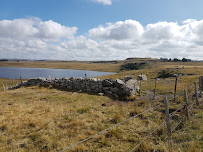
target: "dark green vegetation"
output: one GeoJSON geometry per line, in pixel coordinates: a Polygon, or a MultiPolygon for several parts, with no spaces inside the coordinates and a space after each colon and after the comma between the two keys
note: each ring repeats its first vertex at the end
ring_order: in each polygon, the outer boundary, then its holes
{"type": "Polygon", "coordinates": [[[144,62],[140,62],[142,63],[126,63],[120,66],[122,67],[120,69],[121,71],[126,70],[138,70],[144,68],[144,66],[147,64],[144,62]]]}

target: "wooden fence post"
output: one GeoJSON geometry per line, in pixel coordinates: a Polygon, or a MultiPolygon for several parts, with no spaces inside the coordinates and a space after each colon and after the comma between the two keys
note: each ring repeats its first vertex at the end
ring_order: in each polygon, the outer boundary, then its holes
{"type": "Polygon", "coordinates": [[[203,91],[203,76],[200,76],[199,79],[199,90],[202,91],[203,91]]]}
{"type": "Polygon", "coordinates": [[[186,107],[186,115],[189,120],[189,118],[188,105],[188,98],[187,89],[184,90],[185,95],[185,99],[186,107]]]}
{"type": "Polygon", "coordinates": [[[157,78],[155,78],[155,83],[154,94],[153,99],[155,99],[156,94],[156,90],[157,78]]]}
{"type": "Polygon", "coordinates": [[[142,72],[141,74],[140,83],[140,88],[141,86],[142,76],[142,72]]]}
{"type": "Polygon", "coordinates": [[[199,105],[198,94],[197,86],[197,82],[193,83],[195,84],[195,93],[196,101],[196,105],[199,105]]]}
{"type": "Polygon", "coordinates": [[[142,72],[141,74],[140,82],[139,91],[139,96],[141,96],[141,86],[142,76],[142,72]]]}
{"type": "Polygon", "coordinates": [[[165,109],[166,121],[168,136],[168,140],[169,152],[172,152],[172,147],[171,136],[172,134],[170,120],[169,113],[168,104],[167,97],[164,98],[165,109]]]}
{"type": "Polygon", "coordinates": [[[3,88],[5,92],[5,87],[3,83],[3,88]]]}
{"type": "Polygon", "coordinates": [[[6,90],[8,90],[8,86],[6,81],[6,90]]]}
{"type": "Polygon", "coordinates": [[[174,97],[175,99],[176,95],[177,85],[178,76],[176,76],[175,84],[174,97]]]}

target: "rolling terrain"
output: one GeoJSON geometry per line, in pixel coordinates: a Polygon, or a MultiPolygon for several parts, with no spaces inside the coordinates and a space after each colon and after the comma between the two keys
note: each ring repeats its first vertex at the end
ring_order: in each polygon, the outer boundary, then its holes
{"type": "MultiPolygon", "coordinates": [[[[89,93],[57,90],[52,88],[44,88],[39,86],[3,91],[2,83],[12,87],[13,80],[0,78],[1,85],[0,90],[0,151],[26,152],[29,151],[35,152],[44,151],[60,151],[85,139],[99,132],[115,125],[141,113],[143,113],[138,116],[92,138],[66,151],[78,152],[99,151],[97,152],[110,151],[108,152],[130,151],[152,132],[154,133],[150,136],[133,151],[140,152],[146,152],[155,150],[161,152],[168,151],[168,147],[167,140],[163,141],[167,136],[167,130],[165,125],[165,117],[163,100],[166,95],[169,100],[169,110],[171,114],[175,111],[180,108],[175,115],[171,122],[172,128],[176,127],[180,120],[184,119],[172,133],[173,150],[177,152],[201,152],[203,148],[203,102],[203,98],[200,98],[200,106],[195,105],[194,90],[194,82],[198,80],[199,76],[203,75],[203,62],[161,62],[155,59],[133,59],[131,60],[118,61],[115,63],[107,62],[103,63],[97,62],[74,62],[42,61],[38,62],[30,61],[14,62],[16,61],[0,62],[0,66],[55,68],[65,68],[113,72],[117,72],[116,74],[98,77],[99,78],[113,78],[111,79],[123,78],[128,75],[133,75],[136,79],[141,73],[147,75],[148,80],[140,82],[138,81],[141,91],[141,96],[137,95],[128,101],[119,101],[107,96],[101,96],[89,93]],[[194,104],[190,110],[190,120],[185,118],[184,108],[185,104],[184,99],[184,91],[185,87],[188,91],[189,101],[190,105],[194,104]],[[175,74],[179,74],[177,88],[177,94],[174,99],[174,91],[175,77],[161,78],[164,74],[168,76],[175,74]],[[157,80],[156,97],[153,99],[155,77],[161,76],[157,80]],[[145,113],[142,112],[160,104],[160,106],[145,113]],[[160,128],[154,132],[152,131],[164,123],[160,128]],[[125,69],[122,69],[122,65],[127,65],[125,69]],[[143,66],[137,63],[147,63],[143,66]],[[131,70],[132,67],[137,69],[131,70]]],[[[19,79],[14,82],[19,83],[19,79]]]]}

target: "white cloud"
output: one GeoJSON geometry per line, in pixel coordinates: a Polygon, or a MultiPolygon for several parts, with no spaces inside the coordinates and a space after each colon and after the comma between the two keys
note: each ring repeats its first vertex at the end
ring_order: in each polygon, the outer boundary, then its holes
{"type": "Polygon", "coordinates": [[[40,39],[41,38],[49,40],[59,40],[60,38],[64,38],[69,39],[73,38],[75,33],[76,33],[77,29],[76,27],[70,27],[62,26],[62,25],[51,20],[44,22],[40,22],[38,25],[38,31],[37,35],[40,39]]]}
{"type": "Polygon", "coordinates": [[[0,21],[0,35],[1,37],[5,37],[19,39],[28,39],[37,38],[46,40],[51,41],[56,41],[63,38],[68,39],[74,38],[73,37],[77,30],[77,27],[69,27],[63,26],[60,24],[51,20],[43,22],[38,18],[30,18],[26,19],[22,19],[8,20],[4,20],[0,21]]]}
{"type": "Polygon", "coordinates": [[[144,31],[142,26],[139,22],[132,20],[127,20],[123,22],[123,21],[116,22],[115,24],[110,23],[105,27],[100,25],[98,28],[96,28],[89,30],[89,36],[95,39],[103,40],[110,39],[120,40],[127,39],[138,39],[143,32],[144,31]]]}
{"type": "Polygon", "coordinates": [[[38,18],[30,18],[26,19],[4,20],[0,21],[0,58],[15,58],[38,59],[52,59],[75,60],[105,60],[124,59],[128,57],[165,57],[172,58],[176,57],[181,58],[183,57],[203,60],[203,20],[198,21],[193,19],[189,19],[179,24],[176,22],[159,22],[143,26],[137,21],[133,20],[119,21],[115,23],[108,23],[104,26],[101,25],[88,31],[88,36],[75,36],[78,27],[67,27],[51,20],[47,21],[43,21],[38,18]]]}
{"type": "Polygon", "coordinates": [[[112,1],[110,0],[92,0],[90,1],[101,3],[105,5],[111,5],[112,3],[112,1]]]}

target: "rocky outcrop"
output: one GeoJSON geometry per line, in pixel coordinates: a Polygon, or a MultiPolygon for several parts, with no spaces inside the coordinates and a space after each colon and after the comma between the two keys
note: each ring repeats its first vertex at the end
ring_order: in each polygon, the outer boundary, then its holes
{"type": "Polygon", "coordinates": [[[111,95],[116,98],[121,100],[126,98],[126,97],[135,95],[137,92],[137,80],[132,76],[127,76],[126,75],[125,80],[119,79],[115,80],[111,79],[104,79],[104,80],[93,78],[88,79],[70,77],[72,78],[53,79],[51,80],[38,78],[36,79],[31,79],[25,82],[23,82],[9,89],[16,89],[22,87],[36,86],[37,85],[44,87],[52,87],[58,89],[69,90],[78,91],[89,92],[98,93],[102,93],[105,95],[111,95]]]}

